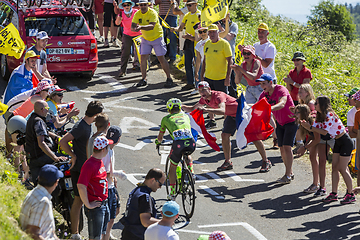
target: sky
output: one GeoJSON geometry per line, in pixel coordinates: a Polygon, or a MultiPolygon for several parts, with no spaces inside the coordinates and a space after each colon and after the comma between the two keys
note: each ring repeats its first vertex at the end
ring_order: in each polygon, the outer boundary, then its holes
{"type": "MultiPolygon", "coordinates": [[[[260,1],[268,10],[272,14],[276,16],[278,15],[282,15],[286,17],[291,18],[298,21],[302,23],[306,23],[307,19],[306,17],[310,15],[310,10],[321,1],[319,0],[265,0],[260,1]]],[[[345,1],[343,0],[336,0],[333,2],[342,4],[346,3],[356,5],[356,2],[360,2],[360,1],[352,0],[345,1]]]]}

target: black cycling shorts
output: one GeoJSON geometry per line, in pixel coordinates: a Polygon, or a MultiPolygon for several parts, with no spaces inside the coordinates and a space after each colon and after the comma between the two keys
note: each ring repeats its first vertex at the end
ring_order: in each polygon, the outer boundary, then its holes
{"type": "Polygon", "coordinates": [[[347,133],[344,134],[344,135],[337,139],[335,139],[335,145],[333,149],[333,153],[339,153],[341,157],[342,156],[351,156],[352,151],[354,148],[353,140],[351,139],[347,133]]]}
{"type": "Polygon", "coordinates": [[[178,164],[184,152],[189,152],[189,154],[193,153],[194,152],[196,148],[196,144],[193,138],[189,139],[183,140],[177,140],[173,142],[171,151],[170,152],[169,157],[171,161],[178,164]]]}
{"type": "Polygon", "coordinates": [[[115,14],[114,9],[113,3],[106,3],[105,1],[104,6],[104,21],[103,26],[106,27],[111,27],[111,22],[113,22],[114,26],[120,26],[115,24],[115,23],[117,15],[115,14]]]}

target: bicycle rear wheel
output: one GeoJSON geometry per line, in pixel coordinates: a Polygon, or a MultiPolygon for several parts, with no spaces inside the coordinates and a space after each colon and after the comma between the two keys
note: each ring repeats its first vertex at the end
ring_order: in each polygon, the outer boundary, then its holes
{"type": "Polygon", "coordinates": [[[181,183],[182,188],[181,190],[183,207],[185,214],[186,218],[189,219],[193,216],[195,205],[195,190],[194,183],[191,172],[187,168],[183,168],[182,172],[181,183]]]}

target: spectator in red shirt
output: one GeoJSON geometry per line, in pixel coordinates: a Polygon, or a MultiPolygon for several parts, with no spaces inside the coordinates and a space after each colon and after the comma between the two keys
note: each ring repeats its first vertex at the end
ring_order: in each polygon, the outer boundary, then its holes
{"type": "Polygon", "coordinates": [[[287,77],[282,80],[286,83],[286,87],[289,91],[292,99],[295,105],[296,106],[299,102],[298,97],[297,97],[299,89],[301,85],[306,83],[310,83],[311,79],[312,79],[312,75],[310,70],[304,66],[304,62],[307,60],[302,52],[295,52],[293,57],[292,60],[294,62],[295,68],[290,71],[287,77]]]}
{"type": "Polygon", "coordinates": [[[85,213],[88,219],[88,223],[89,239],[101,239],[106,232],[107,224],[109,220],[109,211],[107,201],[108,196],[107,175],[104,165],[101,159],[107,155],[108,151],[108,145],[113,144],[113,140],[109,140],[104,136],[98,136],[94,141],[94,147],[92,156],[83,164],[77,185],[80,197],[85,206],[85,213]]]}

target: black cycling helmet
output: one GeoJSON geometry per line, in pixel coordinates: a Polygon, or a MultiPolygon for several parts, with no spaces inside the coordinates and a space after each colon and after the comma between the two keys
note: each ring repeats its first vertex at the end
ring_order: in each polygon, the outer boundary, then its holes
{"type": "Polygon", "coordinates": [[[21,115],[18,115],[11,117],[7,124],[7,129],[10,134],[18,133],[22,133],[25,134],[26,130],[26,124],[27,122],[24,117],[20,116],[21,115]]]}

